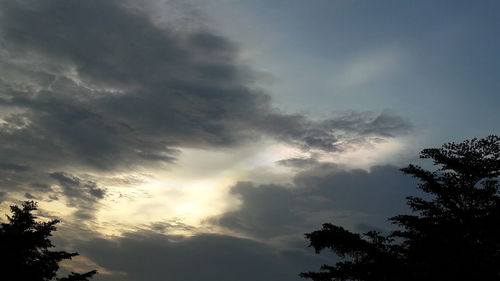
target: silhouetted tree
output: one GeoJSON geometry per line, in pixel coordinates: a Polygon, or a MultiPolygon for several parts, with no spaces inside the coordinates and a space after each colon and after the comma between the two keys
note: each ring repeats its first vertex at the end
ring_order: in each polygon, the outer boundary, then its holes
{"type": "Polygon", "coordinates": [[[491,281],[500,279],[500,204],[499,189],[500,161],[500,136],[490,136],[483,139],[474,139],[458,143],[448,143],[439,148],[424,149],[419,157],[431,159],[438,168],[434,171],[429,171],[415,165],[410,165],[401,171],[420,180],[419,188],[428,194],[430,198],[410,197],[406,198],[413,215],[399,215],[389,220],[400,228],[385,236],[373,231],[362,235],[351,232],[339,226],[324,224],[321,230],[306,234],[311,246],[318,252],[324,249],[329,249],[345,260],[332,266],[324,265],[319,272],[300,273],[300,276],[317,281],[344,280],[428,281],[465,280],[491,281]]]}
{"type": "Polygon", "coordinates": [[[95,270],[83,274],[73,273],[69,276],[64,278],[55,278],[59,267],[59,262],[66,259],[70,259],[79,254],[62,251],[51,251],[48,249],[54,247],[49,238],[56,229],[55,225],[60,221],[54,220],[46,222],[36,221],[37,217],[31,213],[37,209],[36,203],[32,201],[25,201],[21,208],[17,206],[11,206],[12,216],[7,216],[9,222],[0,224],[0,280],[11,281],[46,281],[50,280],[67,281],[88,281],[93,275],[97,273],[95,270]]]}

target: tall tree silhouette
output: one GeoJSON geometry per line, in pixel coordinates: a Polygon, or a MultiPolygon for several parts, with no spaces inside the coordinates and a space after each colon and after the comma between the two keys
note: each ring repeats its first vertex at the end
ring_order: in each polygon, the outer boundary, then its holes
{"type": "Polygon", "coordinates": [[[483,139],[473,139],[458,143],[448,143],[439,148],[423,149],[419,158],[432,159],[437,168],[433,172],[414,165],[403,168],[402,172],[420,180],[419,188],[428,194],[425,199],[418,197],[407,197],[408,205],[412,211],[412,215],[399,215],[389,220],[399,228],[385,236],[373,231],[361,235],[332,224],[324,224],[322,229],[306,234],[311,246],[318,252],[328,248],[344,260],[332,266],[324,265],[319,272],[301,272],[300,276],[317,281],[346,280],[378,281],[407,280],[431,281],[462,280],[500,280],[500,207],[499,186],[500,164],[500,136],[490,136],[483,139]]]}
{"type": "Polygon", "coordinates": [[[97,272],[94,270],[83,274],[71,273],[68,277],[60,278],[56,278],[60,262],[78,255],[77,253],[70,253],[63,251],[51,251],[48,249],[54,247],[49,238],[56,229],[55,225],[60,222],[56,220],[45,222],[36,221],[37,217],[31,213],[37,209],[36,202],[30,201],[26,201],[21,207],[15,206],[11,206],[12,216],[7,216],[9,222],[0,224],[0,280],[13,281],[47,281],[51,280],[66,281],[87,281],[97,272]]]}

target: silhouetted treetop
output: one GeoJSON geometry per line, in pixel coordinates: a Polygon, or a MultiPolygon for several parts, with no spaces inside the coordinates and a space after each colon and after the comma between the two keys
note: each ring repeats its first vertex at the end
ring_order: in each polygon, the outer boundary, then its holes
{"type": "Polygon", "coordinates": [[[36,202],[30,201],[26,201],[21,207],[15,206],[11,206],[12,216],[7,216],[9,222],[0,224],[0,279],[11,281],[47,281],[51,280],[66,281],[87,281],[98,272],[94,270],[83,274],[73,273],[69,276],[64,278],[56,278],[60,262],[78,255],[77,253],[70,253],[63,251],[50,251],[49,249],[54,247],[49,238],[56,229],[55,225],[60,222],[54,219],[47,222],[36,221],[37,217],[31,213],[37,209],[36,202]]]}
{"type": "Polygon", "coordinates": [[[345,260],[332,266],[323,266],[320,272],[301,273],[302,277],[309,278],[316,281],[337,280],[437,280],[441,281],[452,280],[500,280],[500,200],[499,191],[500,159],[500,136],[490,136],[482,139],[473,139],[458,143],[448,143],[439,148],[424,149],[419,157],[432,160],[437,169],[431,172],[415,165],[403,168],[402,172],[420,180],[419,188],[428,194],[427,198],[415,197],[407,197],[408,204],[413,214],[396,216],[390,219],[393,224],[398,225],[398,229],[385,236],[373,231],[360,235],[331,224],[324,224],[322,229],[306,234],[311,246],[318,252],[324,249],[331,250],[345,260]]]}

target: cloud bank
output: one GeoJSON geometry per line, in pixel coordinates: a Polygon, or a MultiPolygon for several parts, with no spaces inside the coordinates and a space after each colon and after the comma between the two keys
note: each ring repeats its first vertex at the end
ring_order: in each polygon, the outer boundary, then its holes
{"type": "Polygon", "coordinates": [[[364,231],[368,228],[384,229],[388,227],[387,218],[407,211],[405,203],[405,197],[417,193],[414,180],[403,175],[396,166],[373,166],[370,171],[362,170],[344,170],[335,165],[324,163],[319,163],[314,166],[298,173],[291,185],[259,185],[249,182],[240,182],[232,188],[231,193],[242,201],[238,210],[228,212],[211,220],[214,223],[233,231],[260,239],[278,239],[283,236],[294,236],[301,239],[303,233],[319,227],[322,223],[329,221],[346,226],[357,231],[364,231]]]}
{"type": "Polygon", "coordinates": [[[81,242],[77,245],[83,255],[87,256],[108,270],[122,274],[96,276],[97,279],[108,281],[123,280],[145,281],[154,280],[184,280],[188,281],[205,280],[261,280],[299,280],[297,270],[301,268],[314,268],[315,264],[327,262],[325,258],[307,254],[300,251],[279,251],[268,245],[251,240],[222,235],[208,234],[202,234],[191,237],[181,237],[166,235],[162,235],[145,231],[125,233],[124,236],[113,241],[99,238],[81,242]]]}

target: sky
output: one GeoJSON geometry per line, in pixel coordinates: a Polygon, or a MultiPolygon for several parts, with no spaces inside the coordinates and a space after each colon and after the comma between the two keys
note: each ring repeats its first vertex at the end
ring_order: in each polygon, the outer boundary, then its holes
{"type": "Polygon", "coordinates": [[[399,169],[410,163],[430,164],[417,159],[422,148],[499,133],[500,49],[499,1],[471,1],[245,0],[120,0],[0,0],[0,211],[7,214],[9,205],[32,199],[39,203],[41,219],[61,219],[54,241],[59,248],[80,252],[81,256],[63,266],[66,271],[98,269],[97,281],[299,280],[298,273],[318,269],[322,264],[334,262],[337,258],[326,253],[318,256],[308,245],[303,234],[320,228],[322,223],[332,222],[354,231],[390,230],[387,218],[407,211],[404,198],[419,193],[414,180],[401,174],[399,169]]]}

